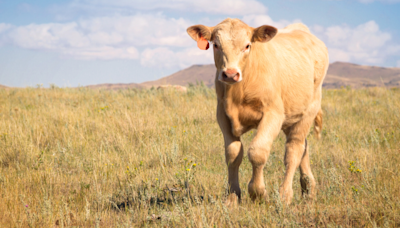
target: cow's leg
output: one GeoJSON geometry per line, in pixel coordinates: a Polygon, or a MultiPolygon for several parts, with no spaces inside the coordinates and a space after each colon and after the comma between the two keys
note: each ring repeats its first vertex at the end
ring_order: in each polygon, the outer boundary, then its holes
{"type": "Polygon", "coordinates": [[[301,176],[300,177],[300,181],[302,189],[302,195],[308,194],[311,199],[315,196],[315,187],[316,183],[313,175],[311,171],[309,156],[309,147],[306,139],[305,144],[305,150],[304,154],[300,163],[300,172],[301,176]]]}
{"type": "Polygon", "coordinates": [[[280,131],[284,117],[285,116],[272,112],[265,112],[262,120],[261,120],[257,130],[257,133],[249,147],[248,156],[253,168],[253,172],[251,180],[248,185],[248,189],[251,199],[254,200],[258,198],[266,198],[266,193],[263,174],[263,169],[266,163],[269,156],[273,140],[276,138],[280,131]]]}
{"type": "Polygon", "coordinates": [[[241,196],[241,192],[239,184],[239,167],[242,161],[243,155],[243,147],[239,137],[234,136],[231,129],[231,124],[229,119],[226,115],[224,109],[222,105],[218,105],[217,110],[217,119],[222,132],[224,137],[225,145],[225,156],[228,169],[228,177],[229,191],[230,195],[228,197],[227,203],[228,205],[232,204],[236,204],[238,200],[240,201],[241,196]]]}
{"type": "Polygon", "coordinates": [[[289,205],[293,196],[293,191],[292,187],[293,179],[296,169],[300,166],[302,183],[302,185],[309,181],[310,185],[304,188],[310,188],[312,193],[314,192],[315,182],[313,175],[312,175],[309,163],[309,156],[306,143],[306,136],[308,135],[310,127],[313,121],[313,118],[304,118],[304,119],[295,124],[290,128],[285,131],[287,137],[286,146],[285,156],[284,161],[286,167],[286,171],[283,183],[280,188],[280,195],[282,200],[289,205]]]}

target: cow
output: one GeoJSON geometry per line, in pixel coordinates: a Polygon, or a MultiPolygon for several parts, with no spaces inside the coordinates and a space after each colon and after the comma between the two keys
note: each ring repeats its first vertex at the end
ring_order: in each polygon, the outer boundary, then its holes
{"type": "Polygon", "coordinates": [[[217,97],[217,121],[222,132],[225,144],[225,155],[228,172],[229,193],[227,200],[228,205],[240,202],[241,196],[238,173],[243,156],[243,146],[240,139],[241,135],[252,129],[257,129],[256,134],[250,144],[248,151],[248,158],[253,167],[252,177],[247,187],[251,200],[262,199],[267,196],[264,183],[263,170],[270,153],[272,143],[282,129],[286,136],[284,163],[286,168],[284,179],[279,189],[280,198],[285,204],[290,204],[293,196],[292,184],[295,171],[299,166],[301,175],[300,180],[303,195],[307,195],[312,199],[315,195],[316,182],[311,170],[309,158],[309,151],[306,138],[313,123],[317,137],[320,137],[322,126],[321,98],[322,86],[329,64],[328,51],[324,43],[312,34],[306,26],[300,23],[290,25],[279,31],[274,26],[265,25],[255,28],[249,26],[240,20],[227,18],[213,28],[203,25],[196,25],[189,27],[187,31],[191,38],[197,42],[199,48],[205,50],[209,48],[209,41],[213,47],[215,65],[217,69],[215,79],[215,86],[217,97]]]}

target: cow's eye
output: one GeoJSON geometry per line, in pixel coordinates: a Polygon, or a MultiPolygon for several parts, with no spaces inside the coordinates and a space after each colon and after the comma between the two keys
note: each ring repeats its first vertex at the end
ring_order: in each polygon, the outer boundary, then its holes
{"type": "Polygon", "coordinates": [[[250,48],[250,44],[248,44],[245,49],[246,49],[246,50],[250,48]]]}
{"type": "Polygon", "coordinates": [[[218,48],[217,44],[214,44],[214,46],[217,50],[218,48]]]}

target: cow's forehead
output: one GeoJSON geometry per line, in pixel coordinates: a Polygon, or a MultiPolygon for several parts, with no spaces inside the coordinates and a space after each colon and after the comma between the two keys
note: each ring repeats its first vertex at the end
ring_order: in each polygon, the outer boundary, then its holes
{"type": "Polygon", "coordinates": [[[230,19],[228,18],[216,26],[214,28],[212,38],[215,41],[221,43],[230,43],[234,45],[239,44],[237,45],[242,45],[243,42],[248,42],[251,37],[251,27],[250,27],[243,22],[237,19],[230,19]]]}

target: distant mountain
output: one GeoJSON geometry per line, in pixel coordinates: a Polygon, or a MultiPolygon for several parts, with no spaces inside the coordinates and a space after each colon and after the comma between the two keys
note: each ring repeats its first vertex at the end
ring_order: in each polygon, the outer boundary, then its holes
{"type": "Polygon", "coordinates": [[[342,62],[336,62],[331,64],[330,64],[326,78],[325,78],[323,86],[326,88],[337,88],[343,86],[351,86],[352,88],[371,87],[381,86],[394,87],[400,87],[400,68],[388,68],[372,66],[366,66],[342,62]]]}
{"type": "MultiPolygon", "coordinates": [[[[330,64],[327,75],[324,81],[323,88],[337,88],[349,86],[353,88],[384,86],[389,87],[400,87],[400,68],[388,68],[372,66],[366,66],[342,62],[337,62],[330,64]]],[[[106,84],[87,86],[90,88],[103,88],[112,89],[135,88],[147,88],[156,87],[162,85],[177,85],[186,86],[190,83],[195,84],[201,81],[207,86],[212,87],[214,83],[216,69],[213,63],[208,65],[195,65],[177,72],[173,74],[154,81],[150,81],[139,84],[132,83],[130,84],[106,84]]]]}
{"type": "Polygon", "coordinates": [[[172,85],[179,85],[186,86],[190,83],[194,84],[197,82],[203,81],[204,84],[210,87],[214,85],[214,81],[216,70],[214,63],[207,65],[194,65],[190,67],[177,72],[169,76],[153,81],[146,82],[139,84],[148,88],[154,86],[169,84],[172,85]]]}
{"type": "Polygon", "coordinates": [[[0,89],[3,88],[8,88],[8,87],[0,84],[0,89]]]}

